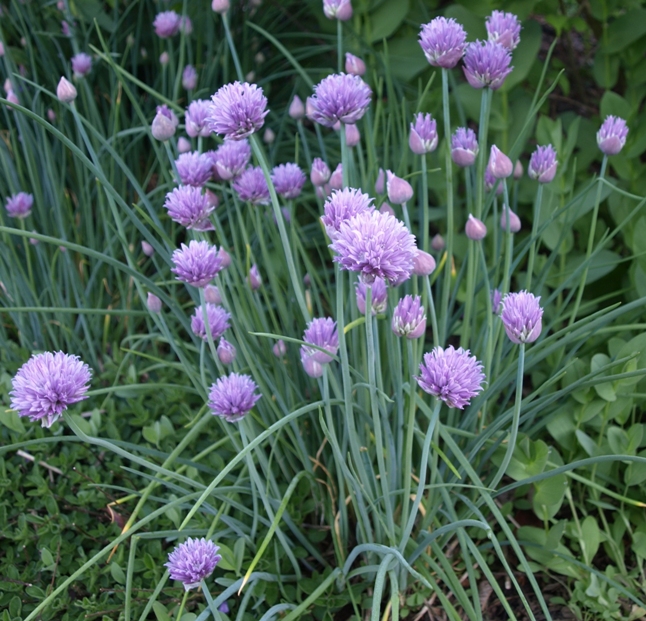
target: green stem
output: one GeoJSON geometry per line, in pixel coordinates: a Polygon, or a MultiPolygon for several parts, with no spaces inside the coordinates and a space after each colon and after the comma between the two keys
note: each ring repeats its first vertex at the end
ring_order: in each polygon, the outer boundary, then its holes
{"type": "MultiPolygon", "coordinates": [[[[442,69],[442,85],[445,149],[445,172],[447,199],[446,257],[446,261],[444,269],[444,278],[440,311],[442,323],[442,332],[439,336],[439,341],[443,346],[446,341],[449,322],[448,309],[451,286],[451,278],[455,222],[454,221],[453,186],[453,175],[450,144],[451,136],[448,73],[448,69],[442,69]]],[[[424,160],[424,178],[426,176],[425,159],[424,160]]],[[[424,250],[428,250],[425,245],[424,250]]]]}
{"type": "Polygon", "coordinates": [[[340,19],[337,19],[337,42],[338,68],[338,72],[341,73],[343,69],[343,55],[342,24],[340,19]]]}
{"type": "Polygon", "coordinates": [[[522,400],[523,380],[525,349],[525,343],[520,344],[516,382],[516,394],[510,436],[503,461],[489,488],[495,489],[507,470],[515,448],[518,432],[522,400]]]}
{"type": "Polygon", "coordinates": [[[200,585],[207,601],[208,606],[215,621],[219,621],[221,618],[220,612],[215,605],[215,603],[211,595],[205,580],[201,580],[200,585]]]}
{"type": "Polygon", "coordinates": [[[526,290],[530,292],[533,273],[536,248],[538,244],[538,229],[543,192],[543,184],[539,182],[534,206],[534,210],[531,237],[531,244],[529,254],[527,267],[526,290]]]}
{"type": "Polygon", "coordinates": [[[574,307],[569,324],[571,326],[575,322],[581,302],[588,274],[590,258],[592,252],[600,203],[602,184],[604,178],[607,165],[608,156],[604,155],[598,181],[597,193],[590,227],[585,260],[585,267],[580,282],[574,307]]]}
{"type": "Polygon", "coordinates": [[[438,323],[436,311],[430,283],[430,276],[424,277],[425,285],[425,291],[427,300],[433,335],[433,341],[434,347],[438,346],[441,341],[439,340],[438,323]]]}
{"type": "Polygon", "coordinates": [[[418,240],[418,247],[421,243],[422,248],[425,252],[429,252],[429,216],[428,193],[427,159],[425,152],[421,157],[422,187],[422,214],[420,234],[420,240],[418,240]]]}
{"type": "MultiPolygon", "coordinates": [[[[399,547],[399,551],[403,553],[410,538],[420,504],[423,496],[426,479],[431,442],[433,438],[436,425],[439,417],[442,401],[438,400],[432,413],[423,446],[420,467],[418,485],[414,503],[406,525],[404,529],[399,547]]],[[[410,392],[410,398],[415,399],[414,390],[411,385],[410,392]]]]}
{"type": "Polygon", "coordinates": [[[402,516],[401,523],[403,528],[407,524],[409,516],[410,506],[410,497],[412,474],[412,458],[416,408],[413,373],[415,373],[415,341],[410,339],[406,339],[409,378],[408,376],[409,388],[409,402],[408,415],[406,427],[405,446],[403,455],[404,457],[404,467],[402,472],[404,479],[403,483],[402,516]]]}
{"type": "Polygon", "coordinates": [[[259,140],[256,134],[251,134],[251,142],[252,148],[258,162],[263,171],[270,193],[271,201],[285,255],[288,270],[296,298],[302,314],[306,322],[310,320],[310,315],[306,303],[302,289],[302,282],[298,278],[289,240],[277,195],[271,179],[271,174],[263,151],[259,143],[259,140]]]}
{"type": "Polygon", "coordinates": [[[222,14],[222,21],[224,26],[226,39],[234,64],[236,71],[237,77],[240,82],[244,82],[244,78],[240,63],[230,30],[228,15],[228,11],[222,14]]]}
{"type": "Polygon", "coordinates": [[[471,317],[473,309],[475,293],[476,251],[476,243],[482,243],[472,240],[468,240],[467,269],[467,278],[465,307],[462,326],[460,343],[463,348],[468,348],[470,339],[471,321],[471,317]]]}
{"type": "Polygon", "coordinates": [[[382,425],[377,398],[375,366],[375,347],[373,331],[372,302],[372,286],[367,284],[365,298],[365,317],[368,373],[369,379],[369,392],[375,439],[375,444],[380,481],[384,504],[386,509],[386,517],[388,528],[388,534],[394,544],[394,523],[391,499],[387,473],[384,460],[384,450],[382,434],[382,425]]]}
{"type": "Polygon", "coordinates": [[[177,621],[181,620],[181,619],[186,602],[188,597],[189,591],[185,591],[179,608],[176,617],[177,621]]]}

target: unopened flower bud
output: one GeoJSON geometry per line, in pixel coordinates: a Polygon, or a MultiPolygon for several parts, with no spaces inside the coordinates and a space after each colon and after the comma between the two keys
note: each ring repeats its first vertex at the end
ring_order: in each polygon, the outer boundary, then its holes
{"type": "Polygon", "coordinates": [[[47,111],[47,116],[48,120],[52,123],[56,121],[56,113],[50,108],[48,108],[47,111]]]}
{"type": "Polygon", "coordinates": [[[395,204],[402,204],[407,202],[413,197],[413,188],[407,181],[395,175],[389,170],[387,172],[387,190],[389,201],[395,204]]]}
{"type": "Polygon", "coordinates": [[[249,272],[248,279],[249,284],[252,290],[254,291],[258,289],[262,286],[262,279],[259,272],[256,263],[251,268],[249,272]]]}
{"type": "Polygon", "coordinates": [[[430,254],[418,249],[413,264],[413,274],[419,276],[428,276],[436,269],[436,261],[430,254]]]}
{"type": "Polygon", "coordinates": [[[207,285],[204,289],[205,302],[211,304],[216,305],[220,305],[222,302],[222,300],[218,287],[214,285],[207,285]]]}
{"type": "Polygon", "coordinates": [[[507,207],[504,205],[500,220],[500,225],[503,231],[508,231],[508,227],[510,233],[517,233],[521,228],[521,222],[517,214],[516,214],[507,207]],[[509,223],[508,221],[507,214],[509,214],[509,223]]]}
{"type": "Polygon", "coordinates": [[[424,114],[420,113],[415,115],[414,122],[410,124],[409,143],[409,147],[413,153],[420,155],[432,152],[437,148],[438,140],[436,121],[430,114],[424,114]]]}
{"type": "Polygon", "coordinates": [[[359,130],[355,124],[346,124],[345,127],[345,135],[346,145],[351,148],[359,144],[361,138],[359,130]]]}
{"type": "Polygon", "coordinates": [[[283,357],[286,353],[287,348],[285,343],[281,338],[273,345],[272,350],[273,354],[278,358],[283,357]]]}
{"type": "MultiPolygon", "coordinates": [[[[387,300],[388,296],[386,283],[383,279],[376,277],[374,282],[371,286],[371,300],[372,314],[376,315],[380,313],[384,313],[387,307],[387,300]]],[[[367,285],[360,281],[356,285],[356,301],[358,309],[361,314],[365,315],[366,311],[366,295],[367,285]]]]}
{"type": "Polygon", "coordinates": [[[514,172],[513,176],[515,180],[522,178],[524,170],[523,167],[522,163],[518,160],[517,160],[514,167],[514,172]]]}
{"type": "Polygon", "coordinates": [[[350,53],[346,53],[345,68],[346,73],[353,75],[363,76],[366,71],[366,65],[362,59],[350,53]]]}
{"type": "Polygon", "coordinates": [[[601,127],[597,133],[597,142],[600,149],[605,155],[615,155],[619,153],[625,144],[627,135],[629,130],[624,119],[610,115],[606,118],[601,127]]]}
{"type": "Polygon", "coordinates": [[[274,131],[267,127],[264,132],[263,137],[263,142],[268,145],[273,143],[275,139],[275,135],[274,131]]]}
{"type": "Polygon", "coordinates": [[[175,133],[176,127],[177,125],[172,117],[165,113],[165,111],[158,109],[151,126],[151,131],[154,138],[160,141],[165,141],[171,138],[175,133]]]}
{"type": "Polygon", "coordinates": [[[484,223],[480,220],[476,218],[470,213],[465,228],[465,232],[467,236],[470,240],[477,241],[483,240],[487,233],[487,229],[484,223]]]}
{"type": "Polygon", "coordinates": [[[445,240],[440,234],[436,234],[431,241],[431,248],[437,252],[441,252],[446,246],[445,240]]]}
{"type": "Polygon", "coordinates": [[[147,306],[149,310],[153,313],[158,314],[161,312],[162,304],[161,300],[155,295],[149,292],[148,291],[147,298],[147,306]]]}
{"type": "Polygon", "coordinates": [[[385,174],[384,170],[380,167],[378,174],[375,184],[375,194],[383,194],[385,190],[385,174]]]}
{"type": "Polygon", "coordinates": [[[546,146],[538,146],[531,156],[528,171],[529,177],[536,180],[540,183],[549,183],[554,179],[556,172],[558,163],[556,157],[556,152],[551,144],[546,146]]]}
{"type": "Polygon", "coordinates": [[[331,173],[329,168],[325,162],[320,158],[315,158],[312,164],[310,179],[312,183],[315,187],[323,186],[330,179],[331,173]]]}
{"type": "Polygon", "coordinates": [[[231,257],[229,253],[223,248],[225,247],[220,247],[219,251],[218,251],[217,255],[221,261],[223,269],[227,268],[231,263],[231,257]]]}
{"type": "Polygon", "coordinates": [[[395,217],[395,212],[393,208],[391,207],[389,203],[385,202],[381,205],[381,206],[379,210],[381,213],[387,213],[395,217]]]}
{"type": "Polygon", "coordinates": [[[305,115],[305,107],[301,99],[296,95],[295,95],[289,107],[288,113],[290,117],[296,120],[302,119],[305,115]]]}
{"type": "Polygon", "coordinates": [[[488,168],[492,174],[497,179],[504,179],[512,175],[514,167],[509,157],[508,157],[498,149],[494,144],[491,148],[488,168]]]}
{"type": "Polygon", "coordinates": [[[461,128],[457,129],[451,138],[451,157],[454,163],[459,166],[464,168],[473,165],[476,159],[479,149],[475,133],[471,128],[461,128]]]}
{"type": "Polygon", "coordinates": [[[192,150],[192,148],[191,144],[189,140],[182,136],[178,139],[177,145],[178,151],[181,155],[181,153],[186,153],[192,150]]]}
{"type": "Polygon", "coordinates": [[[342,165],[340,162],[332,174],[329,180],[330,190],[335,190],[333,189],[339,190],[343,188],[343,172],[342,165]]]}
{"type": "Polygon", "coordinates": [[[212,0],[211,8],[215,12],[222,14],[226,13],[230,7],[230,0],[212,0]]]}
{"type": "Polygon", "coordinates": [[[220,340],[216,351],[219,359],[222,364],[227,365],[232,364],[236,357],[237,353],[235,346],[222,337],[220,340]]]}
{"type": "Polygon", "coordinates": [[[146,257],[152,257],[155,253],[155,251],[152,245],[146,241],[145,240],[141,242],[142,251],[146,257]]]}
{"type": "Polygon", "coordinates": [[[165,51],[160,54],[159,61],[159,63],[163,66],[165,66],[169,64],[170,58],[169,53],[165,51]]]}
{"type": "Polygon", "coordinates": [[[70,103],[76,99],[77,95],[77,91],[73,84],[64,77],[61,77],[57,87],[57,97],[61,102],[66,103],[70,103]]]}

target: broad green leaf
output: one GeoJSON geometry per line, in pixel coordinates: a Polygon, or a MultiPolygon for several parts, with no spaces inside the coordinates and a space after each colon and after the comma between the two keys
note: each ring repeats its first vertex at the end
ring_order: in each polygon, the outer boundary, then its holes
{"type": "Polygon", "coordinates": [[[26,430],[17,412],[0,407],[0,423],[12,430],[20,434],[24,434],[26,430]]]}
{"type": "Polygon", "coordinates": [[[542,520],[548,520],[554,517],[558,512],[563,502],[567,483],[566,475],[561,474],[543,480],[538,482],[534,485],[535,491],[532,501],[534,513],[542,520]]]}
{"type": "Polygon", "coordinates": [[[642,8],[634,8],[609,23],[607,33],[607,43],[604,48],[605,53],[610,54],[618,52],[625,48],[642,37],[646,35],[646,9],[642,8]]]}
{"type": "Polygon", "coordinates": [[[126,580],[126,576],[124,571],[117,562],[113,561],[110,565],[110,572],[112,577],[117,583],[121,584],[125,584],[126,580]]]}
{"type": "Polygon", "coordinates": [[[156,617],[157,621],[171,621],[171,618],[166,607],[160,601],[155,601],[153,604],[153,611],[156,617]]]}
{"type": "Polygon", "coordinates": [[[634,534],[632,543],[631,548],[636,555],[643,559],[646,559],[646,533],[639,531],[634,534]]]}
{"type": "Polygon", "coordinates": [[[388,61],[390,65],[390,70],[393,76],[405,81],[409,81],[429,67],[428,63],[416,38],[405,37],[403,38],[394,38],[388,42],[388,61]]]}
{"type": "Polygon", "coordinates": [[[519,45],[513,53],[512,60],[512,64],[514,68],[510,75],[506,78],[501,90],[508,91],[521,82],[526,78],[532,66],[537,59],[542,39],[542,28],[535,20],[529,20],[523,24],[523,28],[519,45]]]}
{"type": "Polygon", "coordinates": [[[391,36],[404,20],[409,8],[409,0],[387,0],[370,15],[367,21],[368,36],[367,37],[368,43],[374,43],[391,36]]]}
{"type": "MultiPolygon", "coordinates": [[[[478,39],[487,39],[487,33],[483,18],[475,14],[468,8],[462,4],[452,3],[447,8],[443,15],[448,18],[453,18],[461,24],[467,33],[467,40],[472,41],[478,39]]],[[[475,6],[473,8],[479,8],[475,6]]]]}
{"type": "Polygon", "coordinates": [[[581,524],[582,539],[580,543],[584,552],[584,557],[587,564],[591,564],[591,563],[599,548],[601,537],[598,525],[595,518],[589,514],[581,524]]]}
{"type": "Polygon", "coordinates": [[[609,115],[619,116],[624,119],[628,119],[631,114],[631,106],[623,97],[611,91],[606,91],[602,97],[600,104],[600,115],[602,119],[609,115]]]}

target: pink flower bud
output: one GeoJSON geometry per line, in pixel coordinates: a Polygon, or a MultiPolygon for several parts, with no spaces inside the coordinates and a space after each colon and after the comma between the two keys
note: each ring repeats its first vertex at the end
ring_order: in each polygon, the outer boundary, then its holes
{"type": "Polygon", "coordinates": [[[232,344],[222,337],[220,340],[216,351],[219,359],[222,364],[227,365],[232,364],[235,359],[237,355],[236,348],[232,344]]]}
{"type": "Polygon", "coordinates": [[[152,245],[146,241],[142,241],[141,244],[143,254],[148,257],[152,257],[155,253],[155,251],[152,245]]]}
{"type": "Polygon", "coordinates": [[[182,153],[186,153],[192,150],[191,142],[183,136],[178,139],[177,147],[180,154],[182,153]]]}
{"type": "Polygon", "coordinates": [[[342,189],[343,185],[343,172],[342,165],[340,162],[332,174],[329,180],[330,189],[332,190],[336,189],[338,190],[342,189]]]}
{"type": "Polygon", "coordinates": [[[445,240],[440,234],[436,234],[431,241],[431,248],[437,252],[441,252],[446,246],[445,240]]]}
{"type": "Polygon", "coordinates": [[[158,314],[161,312],[162,304],[161,300],[155,295],[149,292],[148,291],[147,298],[147,306],[149,310],[153,313],[158,314]]]}
{"type": "Polygon", "coordinates": [[[363,76],[366,71],[366,65],[362,59],[350,53],[346,53],[345,69],[346,73],[353,75],[363,76]]]}
{"type": "Polygon", "coordinates": [[[384,170],[380,167],[378,174],[375,185],[375,194],[383,194],[385,189],[385,175],[384,170]]]}
{"type": "Polygon", "coordinates": [[[210,304],[219,305],[222,303],[222,300],[218,287],[214,285],[207,285],[204,289],[205,302],[210,304]]]}
{"type": "Polygon", "coordinates": [[[212,0],[211,8],[215,12],[222,14],[226,13],[230,7],[230,0],[212,0]]]}
{"type": "Polygon", "coordinates": [[[504,205],[500,220],[500,225],[503,231],[507,231],[508,227],[510,233],[517,233],[521,228],[521,222],[517,214],[516,214],[507,207],[504,205]],[[507,214],[509,214],[509,222],[508,224],[507,214]]]}
{"type": "Polygon", "coordinates": [[[345,127],[345,137],[347,146],[351,148],[359,144],[361,136],[359,130],[355,124],[346,124],[345,127]]]}
{"type": "Polygon", "coordinates": [[[61,102],[66,103],[71,103],[76,99],[77,95],[77,91],[73,84],[70,83],[65,77],[61,77],[57,87],[57,97],[61,102]]]}
{"type": "Polygon", "coordinates": [[[465,232],[467,236],[470,240],[477,241],[483,240],[487,233],[487,229],[484,223],[480,220],[476,218],[470,213],[465,228],[465,232]]]}
{"type": "Polygon", "coordinates": [[[393,208],[386,202],[384,202],[381,206],[379,210],[382,213],[387,213],[395,217],[395,212],[393,208]]]}
{"type": "Polygon", "coordinates": [[[496,145],[492,145],[490,153],[490,157],[488,167],[492,175],[497,179],[503,179],[511,176],[514,170],[514,166],[509,157],[508,157],[498,149],[496,145]]]}
{"type": "Polygon", "coordinates": [[[428,276],[436,269],[436,261],[430,254],[418,249],[415,258],[414,257],[413,273],[418,276],[428,276]]]}
{"type": "Polygon", "coordinates": [[[407,202],[413,197],[413,190],[411,185],[403,179],[398,177],[389,170],[387,172],[387,190],[389,201],[395,204],[402,204],[407,202]]]}
{"type": "Polygon", "coordinates": [[[276,342],[272,348],[273,354],[278,358],[283,357],[286,353],[287,348],[285,342],[281,339],[276,342]]]}
{"type": "Polygon", "coordinates": [[[305,115],[305,107],[301,99],[296,95],[295,95],[289,107],[288,113],[290,117],[296,120],[302,119],[305,115]]]}

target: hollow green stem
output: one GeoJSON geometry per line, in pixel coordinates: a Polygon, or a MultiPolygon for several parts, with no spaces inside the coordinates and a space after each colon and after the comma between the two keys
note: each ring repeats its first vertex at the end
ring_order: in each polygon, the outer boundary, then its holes
{"type": "Polygon", "coordinates": [[[259,143],[259,140],[256,134],[252,134],[251,139],[251,143],[254,154],[264,174],[270,192],[271,202],[278,228],[284,252],[288,270],[296,298],[302,314],[306,322],[310,320],[310,316],[302,289],[302,283],[297,274],[289,240],[277,195],[271,179],[271,174],[263,151],[259,143]]]}
{"type": "Polygon", "coordinates": [[[489,487],[495,489],[507,470],[514,451],[518,433],[522,400],[523,381],[525,350],[525,343],[520,343],[516,381],[516,394],[511,427],[510,436],[503,461],[499,469],[489,487]]]}
{"type": "Polygon", "coordinates": [[[592,252],[596,230],[596,226],[598,218],[602,185],[602,181],[604,178],[607,165],[608,156],[604,155],[602,162],[601,170],[597,181],[598,185],[594,208],[592,216],[592,221],[590,227],[585,259],[585,267],[579,285],[573,311],[568,325],[572,325],[576,320],[580,306],[589,270],[590,257],[592,252]]]}
{"type": "MultiPolygon", "coordinates": [[[[424,491],[428,466],[428,462],[431,444],[434,434],[435,427],[439,417],[442,401],[437,400],[434,410],[433,410],[423,445],[420,465],[418,486],[413,506],[401,538],[399,547],[399,551],[403,553],[411,535],[419,507],[424,491]]],[[[411,386],[410,397],[414,399],[414,392],[411,386]]]]}
{"type": "Polygon", "coordinates": [[[181,619],[185,606],[188,597],[189,591],[185,591],[177,614],[175,618],[179,621],[181,619]]]}
{"type": "Polygon", "coordinates": [[[342,27],[342,23],[340,19],[337,19],[337,57],[338,55],[337,63],[338,67],[337,67],[339,74],[343,69],[343,50],[342,27]]]}
{"type": "Polygon", "coordinates": [[[365,317],[368,371],[370,400],[374,431],[377,460],[384,505],[386,510],[386,518],[389,536],[394,544],[394,523],[392,505],[388,480],[388,474],[385,467],[381,417],[377,397],[377,392],[375,368],[375,346],[373,330],[372,301],[372,286],[368,285],[366,289],[365,300],[365,317]]]}
{"type": "Polygon", "coordinates": [[[230,29],[228,12],[222,13],[222,20],[225,32],[225,35],[227,42],[234,64],[236,70],[237,78],[240,82],[244,82],[244,77],[241,66],[233,40],[230,29]]]}
{"type": "Polygon", "coordinates": [[[530,292],[533,273],[536,249],[538,245],[538,229],[543,192],[543,184],[539,182],[535,199],[531,238],[531,243],[528,260],[527,269],[526,285],[525,289],[530,292]]]}
{"type": "MultiPolygon", "coordinates": [[[[446,341],[449,322],[448,309],[451,286],[451,280],[454,234],[455,225],[454,218],[453,187],[453,175],[451,155],[451,134],[448,74],[448,69],[442,69],[442,85],[445,149],[445,172],[447,199],[446,257],[440,312],[442,324],[439,339],[440,344],[444,345],[446,341]]],[[[426,163],[424,159],[424,178],[426,178],[426,163]]],[[[424,250],[429,251],[425,245],[424,250]]],[[[425,232],[428,234],[428,227],[425,232]]]]}
{"type": "Polygon", "coordinates": [[[403,528],[407,524],[410,512],[410,497],[412,474],[412,458],[416,408],[413,373],[415,372],[415,340],[410,339],[406,339],[407,355],[408,362],[409,402],[404,450],[404,467],[402,472],[403,478],[402,517],[401,522],[403,528]]]}

